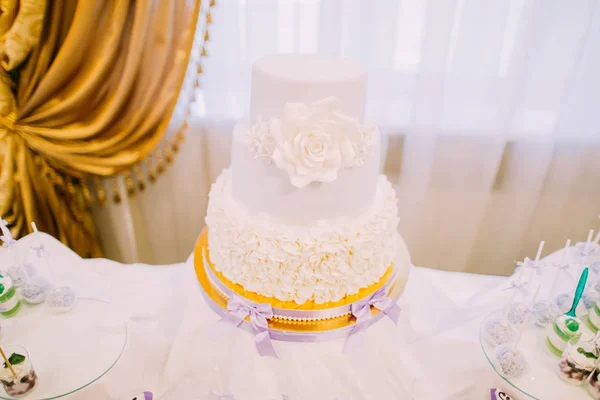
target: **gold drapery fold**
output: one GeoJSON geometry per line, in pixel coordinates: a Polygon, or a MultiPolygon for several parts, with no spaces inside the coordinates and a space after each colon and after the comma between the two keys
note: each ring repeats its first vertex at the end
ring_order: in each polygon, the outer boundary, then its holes
{"type": "Polygon", "coordinates": [[[176,103],[187,68],[200,10],[200,0],[153,1],[107,0],[64,0],[60,2],[41,0],[0,0],[0,161],[0,215],[6,219],[13,234],[18,237],[30,231],[30,222],[34,220],[41,229],[55,236],[83,256],[100,256],[101,252],[89,207],[90,193],[84,181],[92,177],[105,177],[129,170],[146,158],[162,140],[176,103]]]}

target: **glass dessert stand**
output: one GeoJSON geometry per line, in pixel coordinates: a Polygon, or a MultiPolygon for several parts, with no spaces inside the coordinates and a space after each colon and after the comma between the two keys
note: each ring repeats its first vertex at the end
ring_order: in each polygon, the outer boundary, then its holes
{"type": "MultiPolygon", "coordinates": [[[[117,306],[103,301],[79,299],[74,308],[67,313],[52,313],[45,304],[34,306],[21,305],[21,310],[12,318],[0,320],[2,346],[10,351],[11,345],[19,345],[26,348],[38,378],[35,387],[28,393],[17,398],[22,399],[50,400],[60,398],[76,392],[92,384],[112,369],[121,356],[125,348],[127,337],[127,324],[117,306]]],[[[8,395],[0,388],[0,399],[14,399],[8,395]]]]}
{"type": "MultiPolygon", "coordinates": [[[[493,318],[499,318],[503,315],[500,310],[491,314],[482,321],[479,337],[482,350],[489,363],[494,370],[510,387],[515,396],[541,400],[552,399],[587,400],[591,399],[586,389],[586,384],[579,386],[571,385],[559,378],[557,373],[560,357],[551,353],[546,342],[546,336],[553,326],[543,328],[536,326],[532,323],[526,327],[517,349],[525,356],[526,366],[524,372],[516,378],[507,378],[502,374],[495,357],[495,348],[486,341],[483,329],[487,320],[493,318]]],[[[594,335],[588,327],[584,318],[582,340],[590,340],[594,335]]]]}

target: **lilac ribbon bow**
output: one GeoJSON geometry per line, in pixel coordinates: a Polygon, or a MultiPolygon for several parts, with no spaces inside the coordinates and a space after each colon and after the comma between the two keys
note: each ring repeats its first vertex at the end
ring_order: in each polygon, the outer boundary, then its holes
{"type": "Polygon", "coordinates": [[[528,296],[528,292],[527,287],[528,283],[526,282],[518,283],[514,281],[511,281],[508,288],[503,289],[504,291],[509,290],[516,290],[525,297],[528,296]]]}
{"type": "Polygon", "coordinates": [[[241,326],[247,316],[250,316],[250,324],[251,324],[257,349],[261,356],[270,356],[278,358],[271,341],[267,320],[273,318],[273,312],[270,304],[265,303],[254,305],[249,303],[239,296],[233,295],[229,300],[227,306],[228,313],[218,322],[237,327],[241,326]]]}
{"type": "Polygon", "coordinates": [[[30,246],[31,249],[35,251],[38,258],[42,258],[43,254],[46,253],[47,253],[47,251],[44,244],[40,242],[41,243],[35,244],[30,246]]]}
{"type": "Polygon", "coordinates": [[[345,345],[344,352],[357,346],[357,342],[358,334],[365,331],[368,326],[365,322],[371,319],[372,315],[371,310],[371,305],[385,314],[396,324],[398,323],[401,309],[393,300],[386,295],[386,287],[382,287],[366,299],[356,302],[351,305],[351,311],[353,316],[356,317],[356,323],[349,335],[345,345]]]}
{"type": "Polygon", "coordinates": [[[595,244],[594,243],[582,242],[583,243],[578,243],[574,246],[576,250],[576,256],[580,258],[584,258],[588,257],[592,255],[596,252],[595,244]]]}
{"type": "Polygon", "coordinates": [[[544,264],[543,262],[539,261],[532,260],[528,258],[525,258],[524,262],[517,262],[518,267],[528,268],[534,270],[538,276],[542,276],[542,267],[544,264]]]}
{"type": "Polygon", "coordinates": [[[553,266],[559,269],[559,273],[562,272],[570,278],[570,280],[574,281],[575,279],[572,275],[569,270],[570,270],[572,266],[576,266],[579,264],[565,263],[563,264],[557,263],[552,265],[555,265],[553,266]]]}

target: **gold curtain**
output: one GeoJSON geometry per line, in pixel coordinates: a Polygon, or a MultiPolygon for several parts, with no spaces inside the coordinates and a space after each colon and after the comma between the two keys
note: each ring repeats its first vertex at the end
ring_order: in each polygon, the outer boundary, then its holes
{"type": "MultiPolygon", "coordinates": [[[[0,0],[0,215],[6,220],[15,238],[31,231],[30,224],[34,220],[40,229],[53,235],[83,256],[100,256],[101,251],[90,211],[91,194],[86,182],[120,173],[128,174],[131,168],[139,172],[139,162],[147,158],[160,162],[164,150],[155,150],[163,138],[182,85],[191,51],[200,9],[200,0],[139,1],[121,0],[66,0],[58,1],[36,0],[0,0]]],[[[100,184],[95,192],[100,202],[105,197],[100,184]]],[[[166,154],[177,144],[169,144],[166,154]]],[[[206,19],[210,23],[210,7],[206,19]]]]}

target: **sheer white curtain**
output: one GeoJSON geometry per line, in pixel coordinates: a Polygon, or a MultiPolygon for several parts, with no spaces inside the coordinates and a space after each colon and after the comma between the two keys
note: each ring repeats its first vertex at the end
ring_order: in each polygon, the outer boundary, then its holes
{"type": "MultiPolygon", "coordinates": [[[[368,116],[388,135],[388,149],[384,170],[397,187],[401,217],[401,227],[416,264],[445,269],[493,273],[508,273],[514,260],[534,253],[540,239],[546,240],[548,248],[559,248],[567,237],[583,241],[589,228],[600,228],[596,217],[600,209],[600,3],[596,0],[276,0],[221,0],[215,11],[205,77],[197,104],[196,134],[184,151],[203,155],[202,163],[192,156],[181,156],[175,164],[199,177],[186,193],[194,202],[188,205],[204,210],[207,186],[229,162],[230,131],[237,118],[247,113],[251,63],[262,55],[281,52],[339,54],[362,61],[369,69],[368,116]]],[[[185,248],[191,249],[194,234],[201,229],[201,220],[186,221],[184,212],[176,226],[186,226],[185,248]]],[[[172,197],[183,196],[173,191],[172,197]]]]}

